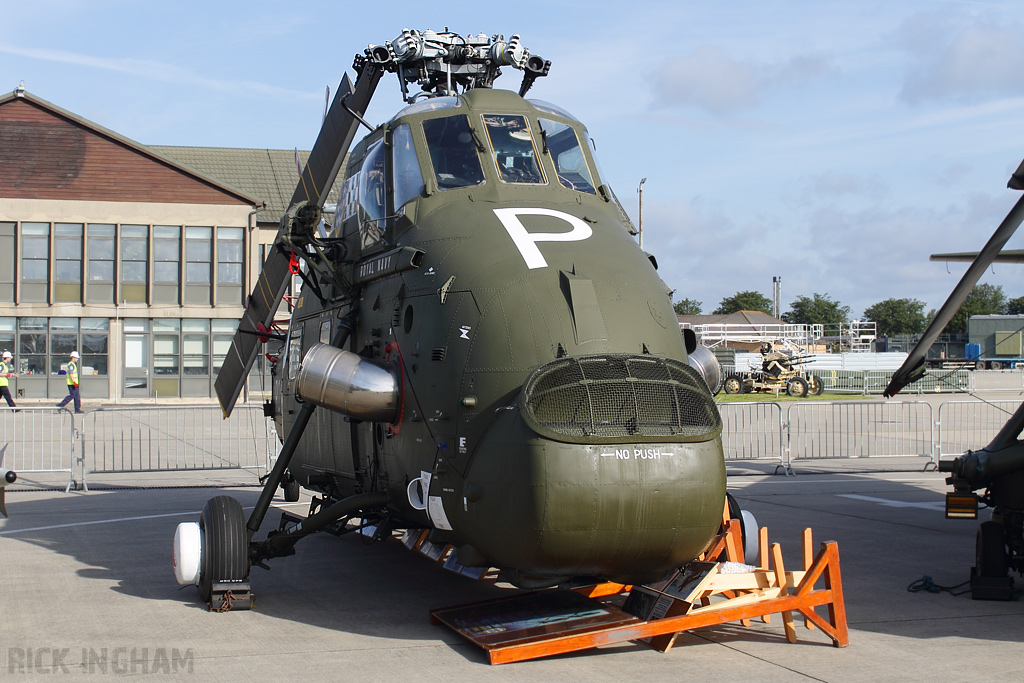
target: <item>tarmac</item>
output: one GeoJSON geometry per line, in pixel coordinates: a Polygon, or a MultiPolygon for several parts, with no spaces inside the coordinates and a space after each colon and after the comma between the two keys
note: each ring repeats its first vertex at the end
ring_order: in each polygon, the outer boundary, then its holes
{"type": "MultiPolygon", "coordinates": [[[[178,522],[196,520],[207,498],[222,494],[235,495],[249,511],[260,494],[256,474],[244,471],[128,474],[89,478],[89,492],[63,492],[64,481],[25,476],[7,490],[8,519],[0,519],[0,680],[69,679],[253,680],[562,681],[712,680],[717,681],[993,681],[1024,680],[1024,605],[1019,602],[972,601],[970,594],[910,592],[907,586],[928,575],[941,587],[965,582],[973,563],[976,523],[943,519],[944,474],[911,470],[908,460],[835,461],[790,477],[730,467],[730,490],[782,546],[789,569],[800,564],[800,531],[812,526],[816,543],[831,539],[838,543],[850,635],[850,646],[836,649],[826,635],[798,624],[797,644],[786,643],[781,619],[706,628],[684,634],[667,654],[634,642],[521,663],[490,666],[484,652],[445,627],[430,624],[427,611],[509,594],[509,585],[473,581],[453,573],[395,541],[369,544],[362,537],[319,534],[299,542],[295,556],[270,560],[271,571],[252,569],[253,611],[208,613],[195,588],[176,585],[171,565],[171,541],[178,522]]],[[[306,496],[296,505],[276,498],[274,507],[304,513],[306,496]]],[[[271,509],[260,535],[278,521],[271,509]]]]}

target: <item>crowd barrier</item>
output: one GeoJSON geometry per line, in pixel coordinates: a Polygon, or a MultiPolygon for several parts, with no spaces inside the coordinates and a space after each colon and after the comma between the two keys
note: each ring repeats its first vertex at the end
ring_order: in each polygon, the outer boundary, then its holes
{"type": "MultiPolygon", "coordinates": [[[[19,473],[67,472],[69,488],[84,488],[88,474],[104,473],[231,469],[269,470],[281,446],[272,420],[264,416],[262,406],[238,406],[225,421],[218,406],[148,406],[99,408],[80,415],[52,407],[0,408],[0,446],[6,444],[4,466],[19,473]]],[[[796,462],[881,457],[925,458],[928,466],[937,467],[940,460],[986,446],[1020,404],[1018,400],[976,401],[949,400],[935,406],[925,401],[870,401],[742,402],[717,404],[723,420],[723,446],[726,462],[752,461],[774,463],[777,470],[792,471],[796,462]]]]}
{"type": "Polygon", "coordinates": [[[3,467],[18,472],[68,472],[67,491],[76,486],[74,467],[76,460],[76,439],[75,416],[70,411],[49,407],[20,407],[15,409],[5,408],[0,410],[0,448],[5,446],[3,467]]]}

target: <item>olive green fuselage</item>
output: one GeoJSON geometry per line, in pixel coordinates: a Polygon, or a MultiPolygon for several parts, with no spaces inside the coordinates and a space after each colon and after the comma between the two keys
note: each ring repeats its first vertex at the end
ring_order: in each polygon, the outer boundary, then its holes
{"type": "MultiPolygon", "coordinates": [[[[579,146],[592,182],[567,181],[557,165],[554,139],[539,132],[571,128],[585,140],[582,124],[549,108],[538,108],[509,91],[473,90],[446,108],[431,110],[414,105],[360,143],[350,156],[346,194],[334,231],[347,245],[346,277],[357,284],[358,295],[321,302],[305,291],[294,311],[287,359],[277,365],[276,402],[286,430],[297,412],[293,387],[300,357],[316,343],[329,341],[340,318],[357,309],[356,324],[345,348],[393,367],[401,390],[401,411],[392,424],[357,422],[318,408],[289,468],[299,482],[337,498],[368,490],[388,490],[398,523],[435,529],[433,539],[457,546],[462,563],[497,566],[523,586],[576,576],[598,576],[646,582],[702,552],[718,529],[726,496],[720,423],[706,388],[696,397],[706,428],[680,434],[680,407],[667,407],[675,428],[654,433],[621,413],[645,409],[621,393],[641,380],[629,369],[609,399],[604,384],[586,378],[572,385],[588,405],[563,401],[558,414],[587,415],[584,427],[566,427],[557,418],[539,427],[548,404],[528,402],[522,387],[532,373],[561,359],[582,359],[599,368],[612,354],[643,370],[645,358],[686,362],[687,357],[668,292],[647,255],[636,246],[617,201],[597,173],[588,144],[579,146]],[[453,180],[439,171],[446,159],[427,143],[431,120],[466,116],[482,176],[453,180]],[[516,117],[529,122],[537,168],[531,182],[511,182],[509,173],[519,161],[497,159],[494,128],[516,117]],[[410,141],[422,174],[421,190],[401,206],[394,206],[401,163],[390,150],[398,139],[410,141]],[[430,473],[423,510],[409,491],[410,482],[430,473]],[[356,205],[360,196],[380,199],[383,219],[356,205]],[[422,251],[407,267],[394,267],[402,247],[422,251]],[[378,176],[366,173],[375,151],[386,150],[378,176]],[[370,186],[383,181],[383,194],[370,186]]],[[[678,393],[678,381],[654,382],[678,393]]]]}

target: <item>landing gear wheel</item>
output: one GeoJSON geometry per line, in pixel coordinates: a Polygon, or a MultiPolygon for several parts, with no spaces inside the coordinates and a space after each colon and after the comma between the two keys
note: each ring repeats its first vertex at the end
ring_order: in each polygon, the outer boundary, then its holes
{"type": "Polygon", "coordinates": [[[1008,568],[1004,529],[1001,523],[993,521],[982,522],[978,529],[976,547],[976,568],[979,576],[1001,578],[1007,576],[1008,568]]]}
{"type": "Polygon", "coordinates": [[[296,480],[289,475],[287,479],[282,483],[281,487],[283,490],[284,500],[287,502],[295,502],[299,500],[300,494],[300,486],[297,480],[296,480]]]}
{"type": "Polygon", "coordinates": [[[730,375],[725,379],[724,386],[724,390],[726,394],[737,394],[744,393],[745,386],[742,377],[737,375],[730,375]]]}
{"type": "Polygon", "coordinates": [[[792,397],[803,398],[807,396],[809,389],[807,381],[800,377],[792,377],[787,384],[787,394],[792,397]]]}
{"type": "Polygon", "coordinates": [[[824,388],[823,383],[820,377],[816,375],[810,375],[808,378],[808,390],[810,395],[817,396],[822,395],[824,388]]]}
{"type": "Polygon", "coordinates": [[[214,583],[245,581],[249,573],[248,550],[248,538],[245,519],[241,504],[235,499],[229,496],[218,496],[209,500],[204,507],[200,520],[202,543],[201,575],[199,585],[200,596],[204,602],[210,603],[214,583]]]}
{"type": "Polygon", "coordinates": [[[737,519],[740,523],[741,529],[742,549],[744,557],[743,561],[750,565],[757,562],[758,539],[758,527],[755,517],[749,511],[741,509],[738,503],[732,494],[726,493],[730,519],[737,519]]]}

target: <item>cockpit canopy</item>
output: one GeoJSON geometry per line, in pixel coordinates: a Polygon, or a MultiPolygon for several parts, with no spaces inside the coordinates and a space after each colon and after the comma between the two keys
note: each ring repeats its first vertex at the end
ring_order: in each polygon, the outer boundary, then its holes
{"type": "Polygon", "coordinates": [[[592,195],[598,195],[592,144],[581,124],[565,110],[539,100],[530,103],[504,91],[490,91],[485,95],[431,98],[405,107],[388,126],[381,127],[356,146],[350,157],[344,197],[335,220],[335,235],[359,229],[361,250],[372,250],[375,245],[385,243],[389,222],[403,214],[406,203],[429,192],[428,183],[439,192],[482,185],[496,179],[500,185],[543,188],[592,195]]]}

